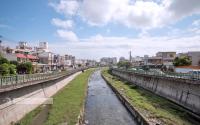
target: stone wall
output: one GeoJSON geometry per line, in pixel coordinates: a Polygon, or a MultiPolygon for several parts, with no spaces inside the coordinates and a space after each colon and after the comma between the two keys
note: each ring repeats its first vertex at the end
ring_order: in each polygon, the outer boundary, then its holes
{"type": "Polygon", "coordinates": [[[76,76],[81,72],[78,72],[66,78],[62,78],[55,80],[50,81],[21,88],[6,92],[0,93],[0,125],[9,125],[13,122],[14,123],[21,119],[22,118],[28,113],[43,103],[48,100],[48,98],[52,96],[61,89],[65,86],[76,76]]]}
{"type": "Polygon", "coordinates": [[[200,81],[189,80],[183,79],[173,78],[159,77],[148,75],[139,74],[130,72],[113,69],[112,72],[113,74],[122,78],[133,83],[134,84],[150,91],[158,95],[166,98],[182,106],[191,111],[195,115],[199,117],[200,115],[200,81]]]}

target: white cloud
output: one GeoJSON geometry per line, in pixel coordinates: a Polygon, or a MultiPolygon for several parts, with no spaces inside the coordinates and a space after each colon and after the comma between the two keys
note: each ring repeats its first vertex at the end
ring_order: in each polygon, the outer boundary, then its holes
{"type": "Polygon", "coordinates": [[[70,41],[70,42],[73,41],[73,42],[76,41],[74,42],[78,41],[78,38],[74,32],[66,30],[59,29],[58,31],[57,29],[57,35],[65,40],[70,41]]]}
{"type": "Polygon", "coordinates": [[[172,51],[181,52],[194,51],[198,51],[200,48],[200,36],[178,37],[147,37],[137,38],[117,37],[106,37],[99,34],[96,35],[91,37],[87,39],[82,39],[81,38],[79,42],[69,42],[62,44],[57,44],[52,47],[56,48],[60,48],[61,49],[56,49],[55,51],[60,53],[63,49],[63,54],[65,53],[64,48],[68,47],[68,52],[72,53],[78,58],[85,58],[94,59],[92,58],[98,59],[105,56],[110,56],[110,57],[114,56],[118,57],[123,56],[128,57],[128,53],[131,49],[133,56],[137,55],[142,56],[146,54],[151,55],[155,55],[156,52],[161,51],[172,51]]]}
{"type": "Polygon", "coordinates": [[[73,25],[74,25],[72,20],[62,20],[58,18],[53,18],[51,21],[52,24],[60,28],[68,29],[72,29],[73,25]]]}
{"type": "Polygon", "coordinates": [[[75,0],[60,0],[59,3],[55,3],[51,2],[48,4],[51,6],[59,13],[65,14],[66,16],[71,15],[72,15],[76,14],[79,7],[79,3],[75,0]]]}
{"type": "Polygon", "coordinates": [[[198,20],[193,21],[192,25],[195,26],[200,26],[200,19],[198,20]]]}
{"type": "Polygon", "coordinates": [[[84,0],[80,2],[79,0],[79,2],[75,0],[60,0],[60,2],[58,3],[50,3],[50,4],[57,12],[65,14],[66,16],[71,15],[75,15],[76,13],[80,13],[76,15],[80,15],[83,19],[91,25],[96,25],[101,26],[111,22],[115,22],[120,23],[129,27],[139,28],[143,28],[147,29],[157,27],[161,27],[170,23],[173,23],[187,16],[189,16],[193,14],[199,14],[200,12],[200,0],[145,0],[147,1],[139,0],[134,0],[136,1],[130,0],[84,0]]]}

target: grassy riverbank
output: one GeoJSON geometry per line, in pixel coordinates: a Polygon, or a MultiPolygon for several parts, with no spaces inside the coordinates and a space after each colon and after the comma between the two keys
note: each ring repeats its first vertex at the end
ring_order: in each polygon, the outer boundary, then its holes
{"type": "Polygon", "coordinates": [[[125,81],[123,81],[116,77],[110,74],[108,70],[104,70],[102,73],[104,77],[108,80],[110,84],[118,90],[122,95],[128,99],[131,104],[132,105],[149,121],[152,123],[156,122],[163,125],[190,125],[194,124],[190,117],[186,112],[182,111],[182,108],[169,101],[150,92],[133,85],[132,85],[125,81]]]}
{"type": "MultiPolygon", "coordinates": [[[[90,75],[94,70],[95,69],[90,69],[79,75],[73,80],[65,87],[55,95],[53,97],[53,103],[48,110],[48,114],[47,118],[44,123],[44,125],[56,125],[62,123],[67,123],[67,125],[74,125],[77,123],[80,112],[84,104],[85,99],[85,95],[87,91],[87,87],[88,79],[90,75]]],[[[41,110],[41,106],[39,107],[28,114],[19,122],[19,125],[30,125],[34,118],[38,115],[41,110]]]]}

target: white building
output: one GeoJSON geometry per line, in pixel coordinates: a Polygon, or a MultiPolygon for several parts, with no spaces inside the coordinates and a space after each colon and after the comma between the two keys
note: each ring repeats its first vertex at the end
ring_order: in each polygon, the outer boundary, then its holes
{"type": "Polygon", "coordinates": [[[69,55],[64,55],[64,65],[66,68],[69,67],[75,67],[75,56],[69,55]]]}
{"type": "Polygon", "coordinates": [[[49,42],[39,42],[39,46],[37,47],[35,47],[35,51],[38,52],[49,52],[48,43],[49,42]]]}

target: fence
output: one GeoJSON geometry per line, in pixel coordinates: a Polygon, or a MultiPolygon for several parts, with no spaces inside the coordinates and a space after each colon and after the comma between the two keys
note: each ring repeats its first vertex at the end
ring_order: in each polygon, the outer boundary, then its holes
{"type": "Polygon", "coordinates": [[[47,73],[30,74],[20,75],[10,76],[6,76],[0,77],[0,88],[5,88],[10,86],[14,86],[30,83],[35,82],[39,82],[46,81],[58,78],[65,76],[67,76],[79,71],[84,70],[82,69],[86,69],[87,68],[84,68],[80,69],[76,69],[68,71],[57,72],[47,73]]]}
{"type": "Polygon", "coordinates": [[[129,70],[114,68],[112,68],[112,69],[126,72],[140,74],[155,76],[165,77],[174,78],[182,79],[195,80],[200,80],[200,74],[195,74],[183,73],[167,72],[157,72],[153,71],[137,70],[129,70]]]}

